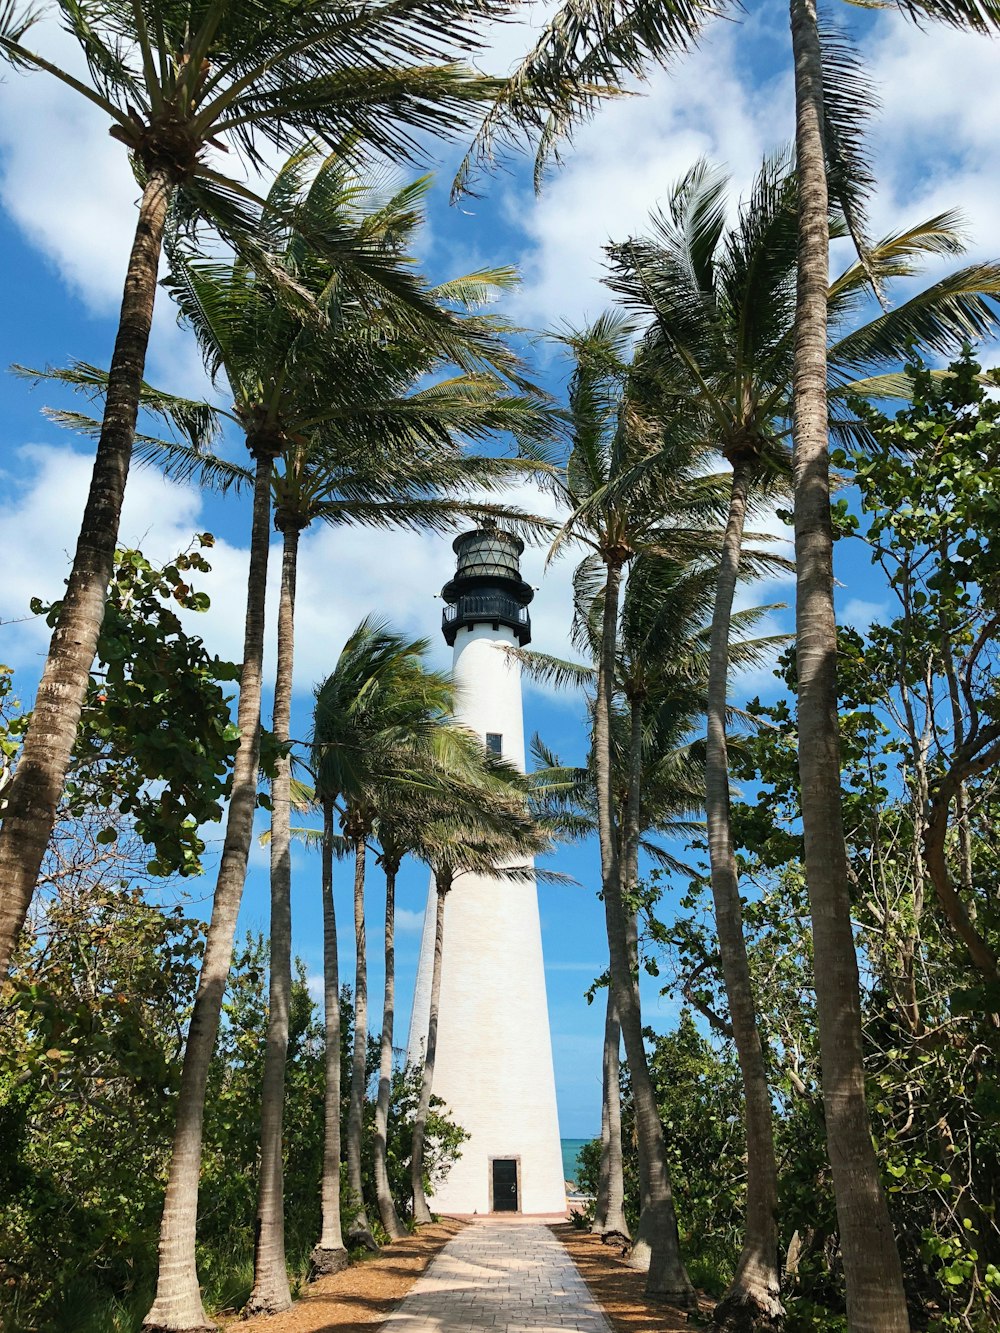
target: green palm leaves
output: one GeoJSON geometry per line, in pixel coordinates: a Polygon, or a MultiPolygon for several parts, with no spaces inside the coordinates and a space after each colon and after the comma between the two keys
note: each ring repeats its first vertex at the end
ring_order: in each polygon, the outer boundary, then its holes
{"type": "Polygon", "coordinates": [[[243,0],[74,2],[59,0],[33,10],[7,2],[0,13],[0,54],[19,67],[49,72],[102,109],[113,122],[111,133],[130,149],[144,169],[161,168],[187,191],[190,201],[227,226],[245,223],[244,207],[253,191],[218,171],[215,149],[228,139],[251,163],[262,166],[267,146],[286,150],[310,132],[332,147],[355,145],[399,159],[415,155],[423,132],[450,133],[466,123],[470,105],[489,93],[490,85],[459,62],[481,43],[476,24],[507,7],[493,0],[429,3],[425,0],[386,0],[360,7],[333,0],[274,4],[243,0]],[[87,61],[89,80],[85,84],[26,46],[33,20],[52,9],[79,44],[87,61]]]}
{"type": "MultiPolygon", "coordinates": [[[[650,234],[608,247],[611,287],[645,327],[642,355],[673,392],[684,395],[701,410],[706,440],[732,461],[745,456],[766,467],[786,467],[790,427],[797,256],[796,177],[787,155],[766,159],[732,227],[726,228],[729,180],[723,172],[703,161],[696,164],[673,190],[666,210],[652,215],[650,234]]],[[[851,264],[829,287],[830,348],[828,356],[833,429],[852,434],[863,429],[851,409],[852,397],[893,397],[908,391],[899,371],[915,341],[944,353],[997,328],[996,300],[1000,298],[1000,264],[980,263],[962,268],[862,323],[873,280],[886,292],[893,281],[916,277],[927,262],[939,256],[961,254],[965,247],[960,216],[947,212],[871,245],[864,261],[851,264]]],[[[831,238],[847,234],[843,217],[836,213],[830,223],[831,238]]]]}

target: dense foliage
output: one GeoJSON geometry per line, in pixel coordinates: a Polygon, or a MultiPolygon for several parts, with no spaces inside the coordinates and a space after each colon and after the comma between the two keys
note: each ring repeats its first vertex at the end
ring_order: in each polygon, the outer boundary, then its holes
{"type": "MultiPolygon", "coordinates": [[[[123,888],[123,878],[135,873],[121,838],[110,863],[105,846],[91,844],[98,858],[47,911],[31,947],[19,961],[13,1003],[4,1010],[0,1075],[0,1134],[5,1145],[0,1178],[0,1317],[6,1330],[52,1329],[67,1333],[138,1328],[155,1280],[156,1236],[186,1021],[196,982],[204,926],[181,909],[155,906],[139,882],[123,888]]],[[[237,954],[225,1002],[225,1019],[211,1073],[201,1197],[199,1266],[211,1309],[239,1309],[250,1290],[256,1201],[260,1095],[266,1022],[267,944],[259,937],[247,937],[237,954]]],[[[322,1124],[322,1025],[300,963],[293,984],[286,1103],[287,1236],[290,1268],[303,1282],[318,1225],[322,1124]]],[[[409,1146],[420,1070],[397,1069],[390,1109],[389,1174],[400,1215],[409,1212],[409,1146]]],[[[433,1150],[427,1164],[431,1177],[445,1169],[465,1136],[436,1106],[432,1119],[433,1150]]],[[[350,993],[342,999],[342,1064],[349,1071],[352,1034],[350,993]]],[[[377,1048],[371,1044],[370,1073],[377,1067],[377,1048]]]]}
{"type": "MultiPolygon", "coordinates": [[[[205,847],[199,827],[220,818],[238,738],[223,685],[239,680],[239,668],[208,653],[199,637],[186,631],[180,612],[205,612],[210,606],[208,595],[192,586],[192,575],[211,573],[211,566],[201,552],[215,543],[211,533],[197,534],[191,546],[162,568],[152,565],[138,549],[117,551],[97,652],[65,794],[68,815],[83,815],[97,806],[127,816],[139,837],[153,850],[146,870],[156,876],[200,874],[205,847]]],[[[62,604],[32,600],[31,609],[54,627],[62,604]]],[[[117,826],[111,818],[97,839],[111,843],[117,836],[117,826]]]]}
{"type": "MultiPolygon", "coordinates": [[[[0,1325],[10,1333],[31,1330],[89,1333],[138,1328],[155,1284],[157,1235],[187,1028],[196,989],[206,930],[180,895],[184,877],[200,869],[203,825],[219,816],[236,741],[223,684],[239,672],[209,655],[173,608],[204,612],[209,599],[190,585],[191,574],[209,570],[201,552],[212,540],[203,533],[191,549],[160,570],[137,551],[121,551],[70,782],[46,861],[30,929],[22,937],[0,1026],[0,1325]]],[[[210,1309],[240,1309],[252,1285],[269,947],[261,936],[247,937],[235,956],[209,1081],[199,1215],[199,1269],[210,1309]]],[[[301,1284],[318,1228],[323,1134],[323,1024],[299,963],[291,990],[285,1117],[288,1260],[301,1284]]],[[[390,1098],[388,1157],[390,1182],[400,1217],[410,1214],[410,1145],[421,1070],[396,1068],[390,1098]]],[[[429,1124],[428,1183],[446,1170],[465,1137],[434,1099],[429,1124]]],[[[0,753],[15,761],[25,721],[6,670],[0,676],[0,753]]],[[[341,1057],[346,1117],[354,1007],[346,987],[341,999],[341,1057]]],[[[368,1043],[369,1083],[378,1064],[377,1043],[368,1043]]],[[[366,1107],[366,1161],[371,1161],[371,1104],[366,1107]]],[[[348,1223],[357,1205],[344,1188],[343,1211],[348,1223]]]]}
{"type": "MultiPolygon", "coordinates": [[[[887,602],[868,626],[840,629],[839,654],[843,782],[851,864],[852,910],[861,970],[866,1072],[879,1163],[888,1191],[915,1327],[938,1330],[995,1328],[1000,1312],[1000,1232],[996,1220],[1000,1172],[1000,1023],[997,1018],[995,873],[1000,792],[995,744],[997,582],[991,477],[1000,459],[1000,410],[976,361],[967,353],[942,374],[912,365],[912,403],[892,418],[866,409],[875,449],[840,453],[837,461],[860,490],[860,519],[840,500],[834,515],[841,540],[863,540],[886,575],[887,602]],[[943,884],[935,860],[938,837],[942,844],[943,884]]],[[[775,703],[748,705],[755,726],[733,750],[733,767],[744,794],[732,807],[743,889],[745,927],[776,1115],[784,1282],[789,1330],[845,1328],[837,1221],[825,1144],[809,918],[802,859],[794,710],[794,654],[785,652],[777,672],[788,692],[775,703]]],[[[664,1036],[647,1031],[686,1253],[701,1285],[722,1292],[739,1254],[744,1150],[740,1092],[706,879],[698,878],[676,897],[661,871],[638,900],[645,913],[644,957],[682,1007],[677,1029],[664,1036]]],[[[628,1221],[633,1227],[638,1213],[638,1181],[627,1074],[622,1075],[628,1221]]],[[[596,1139],[583,1152],[582,1183],[596,1193],[601,1143],[596,1139]]]]}

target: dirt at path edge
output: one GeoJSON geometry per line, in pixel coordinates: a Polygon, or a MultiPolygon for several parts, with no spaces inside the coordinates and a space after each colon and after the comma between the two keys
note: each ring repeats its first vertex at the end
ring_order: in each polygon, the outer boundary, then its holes
{"type": "Polygon", "coordinates": [[[258,1333],[371,1333],[380,1326],[439,1251],[466,1224],[450,1219],[427,1226],[385,1247],[378,1255],[354,1264],[342,1273],[318,1279],[290,1309],[282,1314],[226,1323],[227,1333],[237,1333],[244,1329],[258,1333]]]}
{"type": "Polygon", "coordinates": [[[691,1333],[710,1319],[715,1302],[702,1298],[697,1316],[646,1298],[644,1292],[646,1275],[627,1266],[616,1249],[603,1244],[598,1237],[566,1223],[553,1225],[549,1228],[562,1243],[574,1261],[595,1300],[601,1307],[614,1333],[664,1333],[675,1330],[686,1330],[691,1333]]]}

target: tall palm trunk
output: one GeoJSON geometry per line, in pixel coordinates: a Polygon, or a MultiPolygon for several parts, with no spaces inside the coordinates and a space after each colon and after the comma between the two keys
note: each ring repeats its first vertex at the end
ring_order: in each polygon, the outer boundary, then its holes
{"type": "MultiPolygon", "coordinates": [[[[291,1306],[285,1253],[283,1179],[283,1114],[291,989],[291,908],[290,819],[291,755],[279,752],[271,789],[272,805],[270,857],[270,909],[269,1002],[261,1101],[261,1154],[254,1262],[254,1284],[245,1313],[276,1313],[291,1306]]],[[[283,550],[277,633],[277,657],[273,720],[274,739],[278,747],[287,748],[289,742],[294,653],[294,618],[299,526],[293,519],[282,520],[283,550]]]]}
{"type": "Polygon", "coordinates": [[[594,749],[603,886],[610,960],[611,983],[619,1015],[632,1085],[638,1138],[648,1171],[649,1197],[644,1227],[651,1249],[646,1292],[686,1306],[694,1296],[680,1255],[679,1240],[666,1161],[663,1132],[644,1049],[640,1006],[629,963],[626,914],[622,899],[620,865],[612,806],[611,717],[622,563],[608,558],[594,728],[594,749]]]}
{"type": "MultiPolygon", "coordinates": [[[[651,1262],[652,1238],[655,1230],[653,1213],[649,1211],[650,1199],[650,1175],[647,1164],[646,1145],[634,1128],[633,1135],[636,1153],[639,1202],[639,1217],[633,1242],[627,1258],[629,1266],[639,1271],[648,1271],[651,1262]]],[[[635,996],[635,1001],[641,1011],[641,1005],[638,988],[638,921],[636,913],[629,911],[626,916],[626,938],[629,975],[635,996]]]]}
{"type": "Polygon", "coordinates": [[[621,1128],[620,1071],[620,1027],[612,988],[609,981],[607,1000],[603,1055],[602,1122],[602,1148],[597,1206],[592,1231],[602,1235],[615,1231],[625,1237],[630,1235],[624,1212],[624,1176],[621,1128]]]}
{"type": "Polygon", "coordinates": [[[363,1197],[362,1172],[362,1139],[366,1078],[368,1022],[367,968],[365,918],[365,888],[366,842],[364,834],[357,834],[354,839],[355,868],[354,887],[354,916],[356,959],[354,1003],[355,1007],[354,1041],[352,1056],[352,1071],[347,1126],[346,1156],[349,1184],[358,1210],[349,1231],[373,1243],[363,1197]]]}
{"type": "Polygon", "coordinates": [[[826,393],[827,371],[828,201],[823,136],[822,64],[814,0],[791,0],[791,25],[795,71],[799,231],[798,274],[793,380],[796,582],[799,763],[806,874],[811,908],[825,1117],[847,1291],[848,1326],[853,1333],[902,1333],[909,1328],[899,1257],[878,1172],[865,1098],[858,968],[851,924],[847,857],[842,820],[836,674],[836,652],[826,393]]]}
{"type": "MultiPolygon", "coordinates": [[[[630,1234],[624,1211],[624,1164],[621,1131],[620,1052],[621,1028],[609,978],[603,1054],[602,1143],[598,1200],[593,1231],[603,1235],[614,1231],[628,1238],[630,1234]]],[[[623,846],[626,881],[632,886],[637,880],[639,827],[638,813],[641,778],[641,705],[633,699],[631,717],[629,796],[628,808],[630,817],[623,846]]],[[[648,1253],[641,1257],[641,1266],[648,1266],[648,1253]]]]}
{"type": "MultiPolygon", "coordinates": [[[[600,1235],[605,1233],[608,1204],[610,1157],[610,1117],[608,1077],[609,1073],[609,1019],[613,1009],[613,1000],[609,978],[602,1065],[602,1106],[601,1129],[601,1153],[599,1161],[598,1178],[593,1221],[591,1227],[591,1233],[600,1235]]],[[[620,1042],[620,1030],[616,1025],[616,1031],[620,1042]]]]}
{"type": "Polygon", "coordinates": [[[399,860],[388,856],[384,863],[386,890],[384,947],[384,993],[382,1027],[380,1042],[379,1080],[374,1119],[374,1175],[377,1204],[382,1225],[392,1241],[406,1234],[396,1211],[389,1180],[387,1154],[387,1136],[392,1074],[395,986],[394,939],[395,884],[399,866],[399,860]]]}
{"type": "Polygon", "coordinates": [[[732,1330],[762,1329],[780,1322],[784,1313],[780,1297],[777,1221],[777,1174],[771,1104],[744,936],[737,866],[731,832],[726,717],[730,629],[753,457],[745,452],[734,457],[731,500],[723,542],[711,631],[707,699],[706,808],[713,903],[732,1031],[743,1080],[747,1150],[747,1196],[743,1246],[732,1284],[714,1314],[716,1326],[732,1330]]]}
{"type": "Polygon", "coordinates": [[[150,1333],[190,1333],[215,1327],[206,1319],[198,1283],[195,1249],[205,1092],[231,960],[236,922],[243,891],[256,807],[260,737],[261,682],[273,450],[257,449],[243,662],[237,719],[241,739],[235,760],[225,837],[200,977],[186,1044],[168,1182],[161,1223],[158,1280],[154,1303],[142,1328],[150,1333]]]}
{"type": "Polygon", "coordinates": [[[413,1129],[411,1160],[411,1185],[413,1197],[413,1220],[419,1226],[433,1221],[423,1186],[425,1138],[434,1078],[442,975],[446,898],[452,883],[452,872],[446,866],[435,871],[436,891],[436,905],[434,951],[430,992],[427,1036],[420,1094],[413,1129]]]}
{"type": "Polygon", "coordinates": [[[70,575],[14,777],[6,790],[0,838],[0,983],[6,977],[12,950],[26,917],[63,790],[104,615],[131,456],[155,297],[159,258],[172,181],[164,168],[152,168],[144,188],[126,275],[118,329],[108,378],[105,410],[84,514],[70,575]]]}
{"type": "Polygon", "coordinates": [[[341,1027],[340,992],[333,877],[334,804],[327,800],[323,805],[322,882],[324,958],[325,1047],[324,1144],[321,1190],[321,1236],[311,1255],[314,1270],[320,1275],[338,1272],[347,1267],[348,1257],[342,1235],[340,1201],[341,1169],[341,1027]]]}

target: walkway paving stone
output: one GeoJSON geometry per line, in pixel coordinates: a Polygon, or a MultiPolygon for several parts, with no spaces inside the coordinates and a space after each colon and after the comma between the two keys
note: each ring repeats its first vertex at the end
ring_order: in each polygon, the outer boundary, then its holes
{"type": "Polygon", "coordinates": [[[466,1227],[446,1245],[382,1327],[385,1333],[521,1333],[611,1333],[610,1327],[564,1247],[545,1226],[532,1224],[478,1223],[466,1227]]]}

